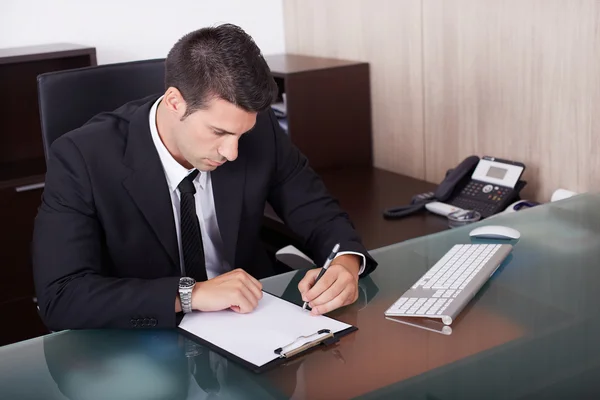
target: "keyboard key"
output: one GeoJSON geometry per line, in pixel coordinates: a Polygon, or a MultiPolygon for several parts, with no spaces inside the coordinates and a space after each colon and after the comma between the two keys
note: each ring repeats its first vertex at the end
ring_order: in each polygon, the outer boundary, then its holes
{"type": "Polygon", "coordinates": [[[435,304],[436,307],[442,307],[447,301],[446,299],[442,298],[443,299],[438,299],[435,304]]]}
{"type": "Polygon", "coordinates": [[[398,308],[397,309],[401,308],[408,299],[404,297],[402,297],[394,304],[394,308],[398,308]]]}

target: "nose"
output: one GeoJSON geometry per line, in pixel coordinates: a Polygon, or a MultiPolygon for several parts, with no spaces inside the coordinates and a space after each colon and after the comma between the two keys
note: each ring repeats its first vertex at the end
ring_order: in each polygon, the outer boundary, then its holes
{"type": "Polygon", "coordinates": [[[238,155],[238,138],[234,136],[230,136],[222,145],[219,149],[219,154],[226,158],[230,162],[235,160],[238,155]]]}

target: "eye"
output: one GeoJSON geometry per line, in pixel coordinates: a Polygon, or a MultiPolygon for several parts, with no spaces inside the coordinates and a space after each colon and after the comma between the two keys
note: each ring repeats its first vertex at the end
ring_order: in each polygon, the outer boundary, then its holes
{"type": "Polygon", "coordinates": [[[227,133],[226,132],[213,130],[213,133],[218,136],[221,137],[227,135],[227,133]]]}

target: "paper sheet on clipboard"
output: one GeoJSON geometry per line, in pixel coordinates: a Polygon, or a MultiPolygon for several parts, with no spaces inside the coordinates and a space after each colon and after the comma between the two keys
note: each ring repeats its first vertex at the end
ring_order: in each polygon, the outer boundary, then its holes
{"type": "Polygon", "coordinates": [[[256,366],[260,367],[281,357],[274,351],[279,348],[299,347],[306,343],[308,339],[301,339],[302,335],[314,340],[318,338],[317,333],[325,329],[337,334],[353,326],[325,316],[312,316],[309,312],[294,304],[263,291],[263,297],[255,310],[247,314],[239,314],[229,310],[214,312],[194,312],[186,315],[178,327],[193,335],[222,349],[256,366]]]}

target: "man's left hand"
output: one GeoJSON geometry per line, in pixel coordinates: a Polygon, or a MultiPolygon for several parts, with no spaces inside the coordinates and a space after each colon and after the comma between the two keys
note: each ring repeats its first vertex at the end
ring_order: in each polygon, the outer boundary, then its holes
{"type": "Polygon", "coordinates": [[[298,286],[300,292],[302,296],[303,301],[308,301],[309,305],[312,309],[311,314],[316,315],[324,314],[343,306],[351,304],[357,300],[358,296],[358,277],[361,261],[359,257],[351,254],[337,256],[331,263],[328,269],[319,280],[316,284],[314,282],[322,268],[315,269],[308,271],[298,286]]]}

